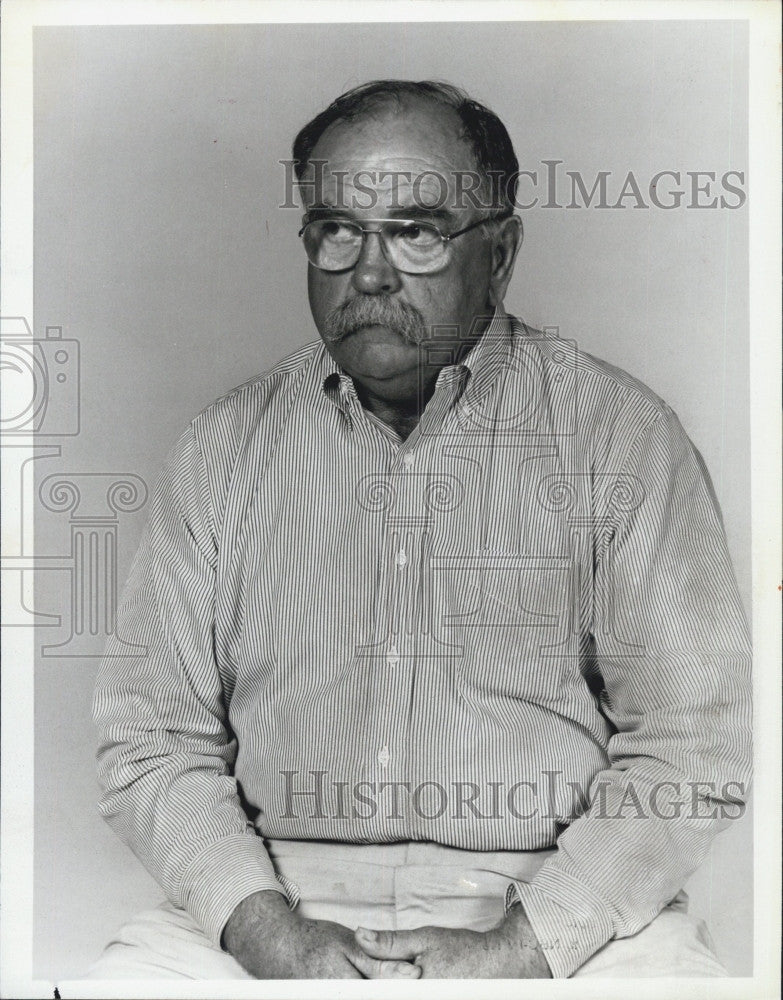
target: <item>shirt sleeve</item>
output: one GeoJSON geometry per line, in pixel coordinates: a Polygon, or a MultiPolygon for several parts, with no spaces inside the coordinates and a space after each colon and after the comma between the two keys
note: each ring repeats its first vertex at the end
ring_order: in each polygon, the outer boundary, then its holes
{"type": "Polygon", "coordinates": [[[555,977],[568,977],[610,939],[631,936],[646,926],[675,895],[704,858],[714,834],[742,812],[749,779],[751,752],[750,648],[744,617],[727,549],[720,514],[704,465],[672,412],[667,409],[638,435],[622,466],[612,504],[604,513],[605,529],[596,524],[590,666],[602,689],[599,705],[614,730],[608,748],[610,767],[594,777],[583,811],[559,837],[557,850],[530,883],[514,885],[555,977]]]}
{"type": "Polygon", "coordinates": [[[228,722],[223,686],[213,650],[213,635],[217,542],[207,474],[194,432],[190,428],[178,442],[154,491],[149,519],[120,608],[115,635],[137,645],[137,656],[128,656],[111,642],[98,673],[93,712],[99,731],[98,771],[101,788],[100,811],[120,837],[126,841],[175,904],[187,910],[217,945],[230,915],[241,900],[258,890],[273,889],[286,894],[262,842],[243,810],[232,773],[237,747],[228,722]]]}

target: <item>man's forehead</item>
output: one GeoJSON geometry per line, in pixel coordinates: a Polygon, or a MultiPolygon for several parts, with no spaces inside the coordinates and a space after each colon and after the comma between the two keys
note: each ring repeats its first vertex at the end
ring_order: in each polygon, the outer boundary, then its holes
{"type": "Polygon", "coordinates": [[[408,158],[388,158],[373,160],[343,161],[338,165],[328,162],[319,167],[318,172],[304,175],[300,188],[304,204],[309,209],[316,207],[330,207],[341,210],[365,210],[371,218],[374,210],[411,207],[428,208],[459,208],[455,194],[458,173],[447,163],[435,164],[408,158]]]}
{"type": "Polygon", "coordinates": [[[446,166],[458,169],[469,169],[475,165],[471,148],[462,135],[461,122],[453,109],[427,101],[409,101],[399,104],[387,104],[360,114],[351,120],[333,122],[317,140],[311,158],[324,160],[335,169],[412,169],[423,170],[430,166],[446,166]]]}
{"type": "Polygon", "coordinates": [[[457,174],[475,171],[475,158],[470,147],[462,137],[459,119],[451,109],[438,107],[426,102],[409,106],[384,108],[349,121],[338,122],[329,127],[316,143],[302,178],[312,181],[317,175],[323,203],[339,201],[342,194],[371,189],[380,199],[391,198],[398,202],[437,203],[445,190],[454,191],[457,174]]]}

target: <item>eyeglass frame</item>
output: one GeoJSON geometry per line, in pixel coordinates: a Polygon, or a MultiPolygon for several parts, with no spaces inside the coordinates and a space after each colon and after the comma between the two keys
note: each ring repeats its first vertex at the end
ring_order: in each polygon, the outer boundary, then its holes
{"type": "MultiPolygon", "coordinates": [[[[337,215],[331,216],[324,213],[310,219],[306,213],[302,220],[304,224],[297,235],[300,239],[308,226],[316,222],[337,221],[344,223],[358,230],[362,236],[362,245],[354,263],[344,268],[334,269],[323,268],[311,261],[308,254],[308,262],[319,270],[329,273],[341,273],[355,267],[361,255],[366,235],[374,233],[378,235],[384,257],[391,266],[401,273],[406,273],[424,275],[438,272],[406,272],[397,267],[387,258],[382,229],[367,229],[356,220],[337,215]]],[[[478,220],[466,227],[451,234],[444,234],[436,223],[425,219],[390,218],[384,219],[367,219],[363,222],[375,224],[392,223],[426,226],[437,232],[443,245],[447,244],[458,237],[482,225],[489,224],[510,218],[513,213],[508,212],[478,220]]]]}

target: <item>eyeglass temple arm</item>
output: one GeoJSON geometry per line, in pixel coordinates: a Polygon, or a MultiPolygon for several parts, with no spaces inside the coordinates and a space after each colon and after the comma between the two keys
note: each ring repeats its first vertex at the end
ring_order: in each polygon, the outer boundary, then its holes
{"type": "Polygon", "coordinates": [[[489,218],[481,219],[466,227],[451,234],[442,237],[444,242],[448,242],[474,229],[483,224],[490,223],[496,221],[501,221],[511,216],[508,215],[503,215],[499,216],[494,216],[489,218]]]}

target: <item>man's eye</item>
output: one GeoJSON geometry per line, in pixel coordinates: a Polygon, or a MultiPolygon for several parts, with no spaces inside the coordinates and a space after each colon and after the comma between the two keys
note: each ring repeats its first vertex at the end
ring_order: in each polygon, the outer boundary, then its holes
{"type": "Polygon", "coordinates": [[[409,244],[420,246],[428,246],[437,242],[439,238],[437,233],[430,227],[412,223],[401,227],[396,237],[409,244]]]}
{"type": "Polygon", "coordinates": [[[327,220],[321,223],[321,235],[332,240],[350,239],[354,236],[355,232],[354,228],[338,220],[327,220]]]}

